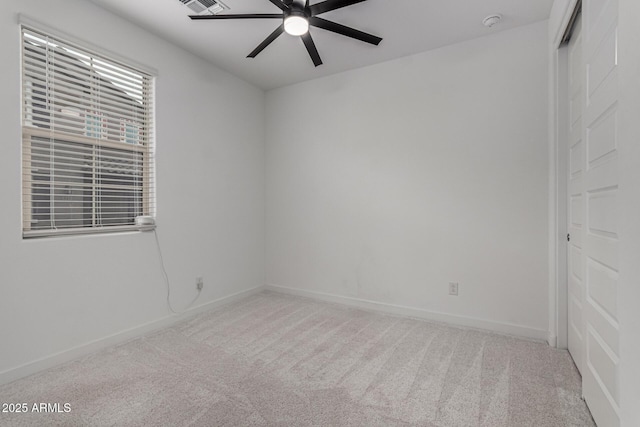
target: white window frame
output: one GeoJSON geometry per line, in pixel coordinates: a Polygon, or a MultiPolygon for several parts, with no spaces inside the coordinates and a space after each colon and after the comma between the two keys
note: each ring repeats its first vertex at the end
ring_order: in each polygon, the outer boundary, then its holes
{"type": "Polygon", "coordinates": [[[22,134],[22,225],[24,238],[146,230],[155,228],[154,222],[138,221],[138,217],[155,217],[155,157],[154,124],[155,72],[147,68],[84,42],[69,37],[21,17],[20,27],[22,95],[21,100],[22,134]],[[69,76],[69,72],[75,65],[80,71],[64,92],[49,88],[69,76]],[[130,72],[132,81],[130,88],[117,81],[120,73],[130,72]],[[55,55],[67,62],[64,73],[56,72],[55,55]],[[59,202],[63,188],[71,188],[66,206],[59,202]],[[71,52],[91,58],[90,62],[69,59],[71,52]],[[103,103],[92,87],[104,90],[103,103]],[[40,57],[34,51],[45,49],[46,53],[40,57]],[[40,89],[36,96],[32,87],[37,83],[40,89]],[[95,109],[91,111],[87,106],[88,98],[95,109]],[[52,165],[58,155],[62,160],[57,165],[52,165]],[[32,35],[27,46],[25,33],[32,35]],[[49,186],[50,196],[41,191],[49,186]],[[77,96],[69,96],[69,92],[78,92],[77,96]],[[50,162],[43,167],[43,158],[50,162]],[[63,97],[66,105],[60,105],[63,97]]]}

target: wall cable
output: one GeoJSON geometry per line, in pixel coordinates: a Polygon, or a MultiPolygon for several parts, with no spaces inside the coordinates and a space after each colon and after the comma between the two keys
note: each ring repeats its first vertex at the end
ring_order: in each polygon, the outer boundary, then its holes
{"type": "Polygon", "coordinates": [[[202,290],[198,288],[198,292],[194,299],[182,310],[176,311],[173,307],[171,303],[171,290],[170,281],[166,270],[158,234],[156,229],[154,227],[153,231],[155,238],[157,249],[159,256],[161,268],[166,285],[167,289],[166,300],[167,305],[170,311],[174,314],[180,314],[184,313],[191,308],[191,307],[197,300],[201,294],[202,290]]]}

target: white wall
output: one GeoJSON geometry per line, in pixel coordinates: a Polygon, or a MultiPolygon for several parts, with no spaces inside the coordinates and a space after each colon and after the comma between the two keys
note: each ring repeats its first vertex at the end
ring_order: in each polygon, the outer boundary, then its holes
{"type": "Polygon", "coordinates": [[[276,90],[267,93],[267,283],[301,293],[327,294],[413,308],[410,313],[545,339],[548,331],[547,210],[547,23],[542,22],[417,55],[276,90]],[[460,297],[448,296],[447,282],[460,282],[460,297]]]}
{"type": "Polygon", "coordinates": [[[640,3],[636,0],[619,0],[618,40],[619,44],[619,124],[618,128],[620,181],[619,207],[620,219],[620,273],[618,289],[618,298],[620,333],[620,417],[622,426],[640,426],[640,346],[640,146],[640,129],[638,125],[640,117],[640,56],[637,51],[640,44],[640,3]]]}
{"type": "MultiPolygon", "coordinates": [[[[158,70],[157,89],[157,175],[158,230],[172,287],[172,304],[179,310],[196,296],[195,276],[204,276],[205,285],[197,306],[264,284],[264,95],[262,91],[159,39],[86,1],[74,0],[3,0],[0,6],[0,166],[0,383],[64,359],[65,355],[49,360],[51,356],[170,316],[165,303],[166,293],[152,232],[23,241],[21,237],[21,183],[20,72],[19,31],[16,14],[20,12],[59,30],[158,70]]],[[[82,352],[73,350],[65,354],[71,357],[82,352]]]]}

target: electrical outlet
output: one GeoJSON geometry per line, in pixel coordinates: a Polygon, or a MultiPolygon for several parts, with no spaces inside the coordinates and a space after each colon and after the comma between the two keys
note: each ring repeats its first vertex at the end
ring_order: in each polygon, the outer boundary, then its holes
{"type": "Polygon", "coordinates": [[[458,286],[459,284],[454,282],[450,282],[449,285],[449,295],[456,296],[458,296],[458,286]]]}
{"type": "Polygon", "coordinates": [[[203,288],[204,283],[203,278],[204,277],[197,277],[196,280],[196,286],[198,291],[201,291],[203,288]]]}

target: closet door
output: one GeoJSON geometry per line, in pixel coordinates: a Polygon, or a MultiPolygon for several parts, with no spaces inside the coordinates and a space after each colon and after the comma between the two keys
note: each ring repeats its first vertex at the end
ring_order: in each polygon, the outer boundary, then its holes
{"type": "Polygon", "coordinates": [[[618,0],[583,0],[582,33],[585,101],[582,116],[582,189],[581,196],[583,208],[580,242],[581,248],[581,277],[584,294],[582,313],[584,323],[582,357],[583,394],[596,422],[601,426],[619,426],[619,420],[619,331],[617,301],[618,271],[618,143],[617,139],[618,115],[617,27],[618,15],[618,0]]]}
{"type": "Polygon", "coordinates": [[[585,327],[583,313],[585,295],[582,264],[583,246],[582,234],[584,225],[584,214],[585,206],[583,194],[584,159],[583,126],[583,107],[585,103],[584,74],[584,64],[582,58],[582,25],[580,16],[575,22],[568,48],[568,104],[569,108],[568,157],[568,208],[568,228],[570,235],[568,246],[568,348],[579,371],[583,371],[584,335],[585,327]]]}

